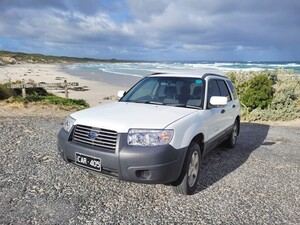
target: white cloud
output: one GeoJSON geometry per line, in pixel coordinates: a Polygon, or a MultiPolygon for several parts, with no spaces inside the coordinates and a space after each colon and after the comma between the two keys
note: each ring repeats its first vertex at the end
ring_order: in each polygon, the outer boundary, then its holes
{"type": "Polygon", "coordinates": [[[149,1],[145,0],[126,0],[126,1],[131,12],[134,16],[136,20],[141,21],[146,21],[158,15],[161,15],[164,11],[166,8],[172,1],[166,0],[153,0],[149,1]]]}
{"type": "Polygon", "coordinates": [[[193,44],[184,44],[182,45],[183,49],[185,49],[191,51],[196,51],[203,50],[207,51],[208,50],[215,50],[213,51],[221,49],[221,47],[213,45],[209,45],[193,44]]]}
{"type": "Polygon", "coordinates": [[[299,0],[288,0],[283,2],[268,0],[239,1],[231,0],[217,1],[195,0],[127,0],[125,4],[123,1],[106,1],[88,0],[83,6],[81,1],[62,0],[44,1],[28,0],[26,4],[14,1],[2,0],[0,4],[0,38],[24,41],[28,45],[35,46],[39,41],[39,46],[46,44],[54,50],[56,45],[59,52],[63,45],[68,49],[72,48],[78,50],[78,54],[85,51],[93,55],[97,52],[108,55],[113,54],[124,56],[136,55],[143,58],[154,58],[162,56],[162,52],[167,53],[162,57],[172,57],[176,54],[181,54],[175,57],[201,57],[205,54],[211,57],[239,57],[245,55],[255,55],[256,49],[266,49],[270,52],[280,49],[284,52],[295,51],[294,55],[299,55],[300,49],[298,43],[300,18],[299,14],[300,4],[299,0]]]}

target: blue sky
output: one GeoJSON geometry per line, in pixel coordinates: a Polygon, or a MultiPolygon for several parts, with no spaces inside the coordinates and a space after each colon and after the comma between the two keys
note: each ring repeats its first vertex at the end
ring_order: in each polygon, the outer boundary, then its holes
{"type": "Polygon", "coordinates": [[[278,60],[295,61],[300,61],[300,0],[279,1],[275,0],[220,0],[216,1],[198,0],[44,0],[0,0],[0,49],[5,50],[52,55],[61,55],[82,57],[148,60],[241,60],[274,61],[278,60]]]}

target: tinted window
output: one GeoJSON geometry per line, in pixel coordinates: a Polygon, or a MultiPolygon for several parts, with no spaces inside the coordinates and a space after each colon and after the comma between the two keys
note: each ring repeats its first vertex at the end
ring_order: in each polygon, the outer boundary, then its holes
{"type": "Polygon", "coordinates": [[[210,105],[210,98],[213,96],[219,96],[221,95],[220,92],[218,85],[216,80],[210,80],[208,83],[208,91],[207,106],[208,108],[212,108],[212,105],[210,105]]]}
{"type": "Polygon", "coordinates": [[[218,85],[216,80],[210,80],[208,84],[208,99],[210,99],[210,97],[215,96],[219,96],[221,95],[219,90],[218,85]]]}
{"type": "Polygon", "coordinates": [[[230,89],[233,94],[234,99],[237,99],[237,94],[235,89],[231,81],[227,81],[227,83],[230,89]]]}
{"type": "Polygon", "coordinates": [[[225,81],[221,80],[219,80],[217,81],[221,94],[221,96],[227,97],[228,101],[229,101],[233,100],[231,98],[231,96],[226,84],[225,85],[225,81]]]}

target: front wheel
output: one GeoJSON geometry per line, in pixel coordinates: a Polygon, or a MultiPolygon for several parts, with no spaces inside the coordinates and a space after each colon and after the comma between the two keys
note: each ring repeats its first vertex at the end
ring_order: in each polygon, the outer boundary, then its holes
{"type": "Polygon", "coordinates": [[[198,143],[194,142],[192,142],[188,148],[187,159],[183,168],[184,177],[183,177],[182,181],[178,185],[174,186],[173,187],[174,192],[177,194],[190,195],[194,194],[199,178],[200,174],[201,154],[200,147],[198,143]]]}

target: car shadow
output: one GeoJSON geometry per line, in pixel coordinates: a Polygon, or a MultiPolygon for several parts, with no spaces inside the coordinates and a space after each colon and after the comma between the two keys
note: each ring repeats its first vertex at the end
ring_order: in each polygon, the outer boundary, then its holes
{"type": "Polygon", "coordinates": [[[226,148],[222,146],[222,145],[213,150],[207,155],[203,159],[201,167],[201,172],[199,182],[196,191],[196,193],[200,192],[205,189],[209,187],[223,178],[238,168],[245,163],[251,154],[255,150],[262,145],[269,145],[273,143],[265,142],[264,141],[266,138],[269,131],[269,126],[261,124],[241,123],[241,129],[237,144],[235,148],[231,149],[226,148]]]}

